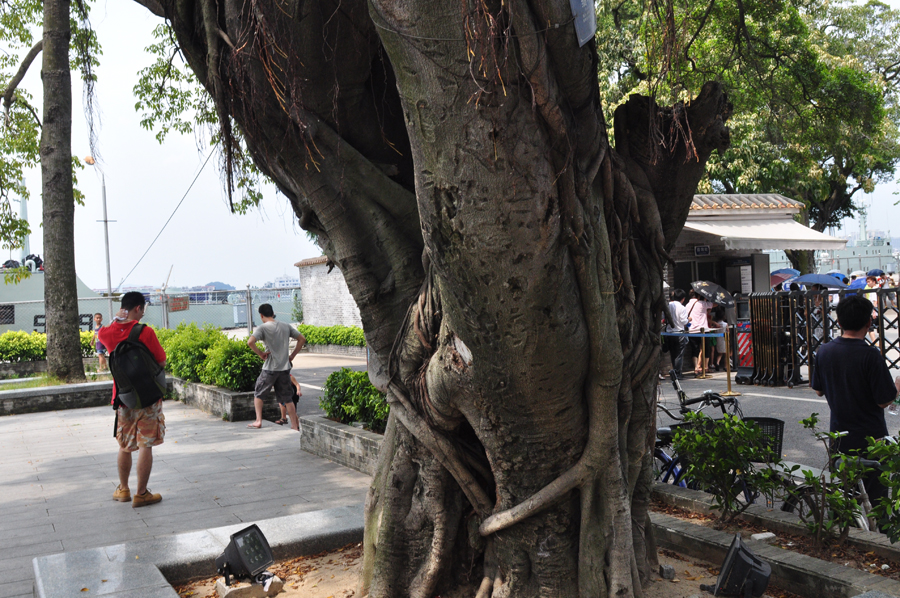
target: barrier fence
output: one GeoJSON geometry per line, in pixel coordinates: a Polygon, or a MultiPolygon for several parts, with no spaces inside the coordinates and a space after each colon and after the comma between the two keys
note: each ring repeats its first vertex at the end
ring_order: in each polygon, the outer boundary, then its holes
{"type": "MultiPolygon", "coordinates": [[[[286,322],[296,322],[301,308],[299,287],[268,288],[227,291],[213,291],[178,293],[144,293],[147,303],[143,322],[159,328],[175,328],[181,323],[213,326],[224,329],[242,328],[252,332],[252,327],[261,323],[257,312],[259,304],[266,303],[272,305],[277,319],[286,322]]],[[[0,303],[0,333],[12,330],[46,332],[44,300],[0,303]]],[[[93,331],[93,314],[101,312],[105,324],[109,323],[108,307],[109,303],[106,297],[78,298],[79,321],[78,325],[81,330],[93,331]]],[[[119,301],[114,297],[113,310],[118,310],[119,301]]]]}

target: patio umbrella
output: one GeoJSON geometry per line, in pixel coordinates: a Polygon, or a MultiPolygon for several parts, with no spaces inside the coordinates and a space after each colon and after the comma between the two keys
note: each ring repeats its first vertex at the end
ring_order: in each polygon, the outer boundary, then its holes
{"type": "Polygon", "coordinates": [[[716,304],[727,308],[731,308],[735,306],[735,301],[731,294],[719,285],[708,281],[696,281],[691,283],[692,288],[705,299],[716,304]]]}
{"type": "Polygon", "coordinates": [[[818,285],[833,288],[837,288],[842,289],[848,287],[835,277],[825,274],[806,274],[797,278],[792,282],[795,282],[806,285],[818,285]]]}
{"type": "Polygon", "coordinates": [[[773,287],[778,284],[795,277],[800,274],[799,270],[791,268],[783,268],[770,273],[770,286],[773,287]]]}
{"type": "Polygon", "coordinates": [[[876,276],[880,277],[885,275],[884,271],[876,268],[876,269],[869,270],[866,274],[866,276],[876,276]]]}

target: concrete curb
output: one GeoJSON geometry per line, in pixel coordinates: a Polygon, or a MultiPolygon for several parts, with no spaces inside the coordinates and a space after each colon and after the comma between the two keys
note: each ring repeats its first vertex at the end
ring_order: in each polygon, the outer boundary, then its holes
{"type": "MultiPolygon", "coordinates": [[[[177,594],[170,584],[215,575],[215,558],[220,555],[228,543],[232,534],[248,526],[248,523],[98,548],[38,557],[33,559],[34,579],[34,596],[40,598],[71,598],[85,596],[84,588],[88,589],[88,595],[102,595],[111,597],[174,598],[177,594]]],[[[270,543],[276,561],[335,549],[363,539],[363,505],[349,507],[342,507],[264,520],[256,522],[270,543]]]]}
{"type": "MultiPolygon", "coordinates": [[[[702,514],[710,514],[714,512],[713,507],[714,502],[711,495],[700,491],[683,488],[669,484],[655,483],[652,490],[654,497],[667,504],[702,514]]],[[[768,508],[762,505],[750,505],[740,518],[751,523],[762,525],[775,532],[803,535],[808,535],[808,530],[796,514],[768,508]]],[[[892,544],[886,535],[879,533],[850,527],[847,545],[866,553],[873,553],[878,556],[900,562],[900,544],[892,544]]]]}
{"type": "MultiPolygon", "coordinates": [[[[827,596],[831,598],[851,598],[870,591],[877,591],[892,596],[900,596],[900,582],[779,548],[759,541],[749,544],[755,554],[771,565],[773,581],[781,588],[806,596],[827,596]]],[[[715,530],[663,514],[651,512],[651,521],[658,546],[670,549],[682,554],[714,563],[722,563],[733,538],[731,534],[715,530]]]]}

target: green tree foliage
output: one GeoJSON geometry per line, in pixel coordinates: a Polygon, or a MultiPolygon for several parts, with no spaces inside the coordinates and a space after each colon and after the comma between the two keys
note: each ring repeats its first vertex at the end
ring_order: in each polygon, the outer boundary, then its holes
{"type": "Polygon", "coordinates": [[[133,89],[136,100],[135,109],[141,113],[141,126],[150,131],[155,131],[157,139],[161,144],[170,133],[188,134],[195,133],[201,135],[207,132],[209,142],[215,150],[224,153],[230,152],[234,159],[226,162],[227,173],[226,182],[232,211],[243,214],[252,207],[257,206],[262,198],[260,187],[264,177],[251,159],[236,123],[229,123],[234,139],[228,144],[223,144],[218,118],[212,98],[199,84],[194,73],[187,65],[168,25],[162,23],[153,30],[156,42],[145,49],[153,58],[154,62],[139,72],[140,79],[133,89]],[[236,189],[240,195],[238,201],[234,201],[233,193],[236,189]]]}
{"type": "MultiPolygon", "coordinates": [[[[0,129],[0,202],[0,248],[11,249],[21,247],[25,236],[32,232],[27,221],[20,219],[12,202],[20,198],[29,199],[32,195],[24,183],[24,172],[39,165],[39,147],[42,124],[39,105],[34,104],[35,90],[24,89],[19,83],[30,67],[37,68],[34,64],[41,49],[40,41],[42,13],[42,3],[34,0],[15,0],[0,4],[0,73],[0,92],[3,96],[0,129]]],[[[93,72],[102,53],[97,37],[90,27],[89,6],[85,3],[74,3],[70,60],[71,68],[80,72],[87,91],[89,129],[93,137],[93,84],[96,78],[93,72]]],[[[75,188],[75,201],[83,206],[85,196],[75,188]]],[[[78,159],[73,159],[73,173],[83,167],[78,159]]],[[[15,278],[21,280],[24,270],[15,278]]]]}
{"type": "Polygon", "coordinates": [[[805,218],[819,231],[854,212],[854,198],[859,191],[871,192],[877,183],[889,180],[900,157],[897,97],[900,45],[900,13],[875,0],[863,3],[779,0],[713,0],[709,3],[669,0],[663,3],[648,3],[644,8],[628,3],[604,8],[598,13],[600,50],[610,59],[600,81],[608,114],[631,93],[650,93],[667,101],[685,98],[710,78],[723,82],[735,107],[731,148],[723,155],[713,155],[708,164],[708,179],[701,183],[700,192],[751,193],[779,192],[804,202],[809,207],[805,218]]]}

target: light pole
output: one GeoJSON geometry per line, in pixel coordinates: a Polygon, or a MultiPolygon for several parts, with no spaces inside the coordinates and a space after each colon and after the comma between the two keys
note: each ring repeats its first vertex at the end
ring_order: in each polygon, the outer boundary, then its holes
{"type": "Polygon", "coordinates": [[[106,199],[105,175],[92,157],[90,156],[84,158],[85,163],[92,166],[96,166],[101,173],[102,187],[102,204],[103,216],[104,234],[107,284],[108,312],[108,322],[112,323],[113,313],[110,262],[108,230],[107,208],[106,199]]]}

